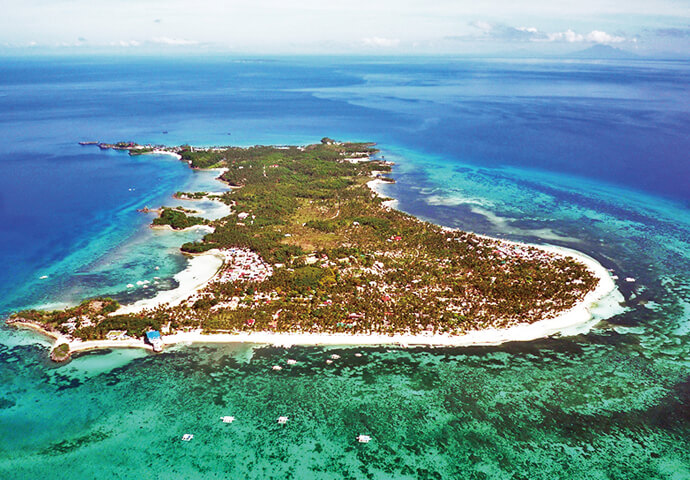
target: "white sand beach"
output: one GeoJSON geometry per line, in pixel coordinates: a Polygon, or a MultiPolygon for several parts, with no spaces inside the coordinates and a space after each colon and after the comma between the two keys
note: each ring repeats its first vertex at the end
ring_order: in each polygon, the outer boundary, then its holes
{"type": "MultiPolygon", "coordinates": [[[[554,317],[529,324],[521,324],[501,329],[488,329],[473,331],[458,335],[436,334],[404,334],[388,335],[376,333],[365,334],[291,333],[279,333],[266,331],[206,334],[199,330],[176,333],[162,336],[164,345],[203,343],[235,343],[266,344],[289,347],[295,345],[396,345],[405,347],[412,346],[445,346],[454,347],[493,345],[515,341],[528,341],[555,335],[574,335],[588,332],[597,322],[623,311],[620,303],[623,299],[610,274],[598,261],[577,251],[561,247],[532,245],[550,252],[575,258],[588,266],[599,280],[597,287],[586,295],[584,299],[572,308],[554,317]]],[[[122,308],[116,313],[129,313],[165,303],[180,302],[207,283],[215,274],[218,264],[209,259],[220,259],[217,252],[211,251],[195,258],[189,263],[200,260],[182,273],[189,272],[180,279],[180,288],[159,294],[151,300],[144,300],[122,308]]],[[[69,342],[71,352],[91,350],[101,348],[152,348],[141,340],[129,340],[75,341],[69,342]]],[[[54,345],[66,342],[65,337],[58,337],[54,345]]],[[[517,245],[525,245],[518,242],[508,242],[517,245]]]]}
{"type": "MultiPolygon", "coordinates": [[[[377,178],[367,182],[367,185],[378,197],[383,198],[389,198],[383,194],[381,190],[381,186],[390,183],[377,178]]],[[[385,207],[394,209],[397,208],[398,200],[390,198],[392,199],[386,200],[381,204],[385,207]]]]}
{"type": "Polygon", "coordinates": [[[112,315],[139,313],[145,309],[152,309],[165,304],[172,306],[178,305],[195,293],[205,287],[213,278],[223,265],[223,258],[218,250],[211,250],[191,258],[186,269],[180,272],[173,277],[179,284],[177,288],[171,290],[161,291],[153,298],[140,300],[132,304],[123,306],[112,315]]]}
{"type": "Polygon", "coordinates": [[[167,155],[175,157],[178,160],[182,160],[182,156],[174,152],[167,151],[165,150],[160,150],[156,149],[152,151],[144,153],[145,154],[150,154],[167,155]]]}
{"type": "Polygon", "coordinates": [[[288,346],[293,345],[395,345],[457,346],[494,345],[512,341],[527,341],[550,336],[555,334],[572,335],[586,332],[600,320],[622,311],[619,302],[623,299],[608,271],[599,262],[579,252],[560,247],[548,246],[540,247],[548,251],[572,257],[586,264],[599,280],[598,286],[574,307],[553,318],[543,320],[530,324],[522,324],[502,329],[489,329],[474,331],[459,335],[429,334],[410,335],[406,334],[393,335],[377,334],[337,334],[250,332],[219,334],[204,334],[199,330],[163,336],[163,342],[167,345],[182,343],[250,343],[288,346]]]}
{"type": "Polygon", "coordinates": [[[165,224],[163,225],[157,225],[151,224],[149,227],[155,230],[167,230],[175,232],[183,232],[193,230],[200,230],[208,233],[212,233],[215,229],[208,225],[194,225],[181,229],[175,229],[170,225],[165,224]]]}

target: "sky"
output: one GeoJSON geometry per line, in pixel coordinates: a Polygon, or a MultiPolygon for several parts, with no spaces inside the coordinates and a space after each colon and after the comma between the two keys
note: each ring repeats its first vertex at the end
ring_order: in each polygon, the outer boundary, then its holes
{"type": "Polygon", "coordinates": [[[518,53],[549,54],[573,52],[601,43],[644,55],[669,54],[690,57],[690,0],[329,0],[185,0],[0,0],[0,52],[111,52],[141,54],[191,53],[208,52],[247,54],[314,54],[397,55],[518,53]]]}

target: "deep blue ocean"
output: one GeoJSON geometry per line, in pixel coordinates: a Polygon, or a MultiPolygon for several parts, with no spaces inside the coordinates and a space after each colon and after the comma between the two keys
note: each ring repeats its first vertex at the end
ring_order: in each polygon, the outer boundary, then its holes
{"type": "Polygon", "coordinates": [[[690,65],[682,62],[627,61],[623,62],[479,60],[456,58],[37,58],[2,57],[0,71],[0,313],[36,306],[62,306],[96,294],[131,300],[174,286],[173,276],[187,265],[177,247],[201,234],[152,231],[139,208],[170,204],[175,190],[219,190],[211,172],[196,172],[169,156],[133,156],[77,144],[82,141],[209,145],[300,144],[319,142],[322,137],[377,142],[387,160],[393,160],[396,183],[385,190],[403,210],[435,223],[507,238],[562,245],[582,250],[613,270],[625,300],[624,312],[601,322],[588,334],[492,347],[461,349],[339,349],[343,362],[330,368],[324,362],[328,349],[184,345],[157,356],[126,350],[85,355],[61,367],[48,364],[46,341],[36,334],[0,327],[0,463],[0,472],[9,478],[301,478],[689,479],[690,467],[690,65]],[[299,367],[270,374],[271,364],[296,357],[299,367]],[[155,288],[133,290],[126,285],[159,276],[155,288]],[[353,436],[368,431],[375,440],[366,446],[354,445],[353,436]],[[293,418],[289,428],[277,430],[273,423],[283,413],[293,418]],[[239,419],[229,430],[216,420],[227,413],[239,419]],[[193,443],[181,445],[180,434],[197,433],[193,443]]]}

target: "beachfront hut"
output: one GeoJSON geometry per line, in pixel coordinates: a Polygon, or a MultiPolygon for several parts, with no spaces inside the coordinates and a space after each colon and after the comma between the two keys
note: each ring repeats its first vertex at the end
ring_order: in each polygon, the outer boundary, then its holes
{"type": "Polygon", "coordinates": [[[163,345],[162,338],[160,332],[156,331],[147,331],[146,334],[146,342],[153,346],[153,351],[158,352],[162,351],[163,345]]]}

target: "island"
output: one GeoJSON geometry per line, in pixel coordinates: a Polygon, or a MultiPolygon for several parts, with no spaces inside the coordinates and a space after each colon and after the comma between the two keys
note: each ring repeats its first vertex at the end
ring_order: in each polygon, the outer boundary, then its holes
{"type": "Polygon", "coordinates": [[[168,227],[177,230],[187,229],[197,225],[206,225],[210,223],[207,219],[192,215],[196,211],[181,207],[164,207],[160,209],[158,218],[154,219],[152,223],[152,227],[168,227]]]}
{"type": "MultiPolygon", "coordinates": [[[[152,347],[143,341],[148,331],[162,332],[162,345],[184,340],[265,342],[289,345],[297,343],[465,345],[527,339],[554,333],[562,325],[589,320],[590,306],[616,287],[604,268],[594,260],[570,250],[506,241],[434,225],[392,208],[392,200],[377,193],[380,184],[391,181],[392,164],[382,159],[374,143],[339,142],[326,137],[320,143],[306,146],[192,147],[187,145],[170,147],[121,142],[115,144],[83,143],[128,151],[134,155],[153,152],[175,155],[193,168],[222,169],[219,179],[233,189],[212,197],[230,207],[230,215],[214,221],[195,216],[187,208],[161,208],[152,224],[181,229],[203,224],[209,230],[202,240],[181,245],[181,251],[190,256],[190,268],[205,261],[209,277],[192,285],[182,281],[175,295],[164,292],[150,299],[123,306],[108,298],[88,299],[77,306],[58,311],[29,310],[13,313],[7,323],[34,327],[56,338],[53,358],[65,359],[74,351],[117,346],[152,347]]],[[[174,198],[191,201],[209,197],[207,192],[178,192],[174,198]]]]}

